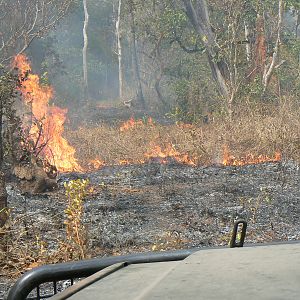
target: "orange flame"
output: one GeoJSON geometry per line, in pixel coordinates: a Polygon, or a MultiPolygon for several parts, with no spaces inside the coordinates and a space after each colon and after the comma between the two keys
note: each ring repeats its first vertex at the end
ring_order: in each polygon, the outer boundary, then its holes
{"type": "Polygon", "coordinates": [[[150,125],[150,126],[154,125],[153,120],[151,117],[149,117],[146,123],[142,120],[141,119],[135,120],[132,116],[128,121],[124,122],[120,127],[120,131],[122,132],[136,128],[141,127],[146,125],[150,125]]]}
{"type": "Polygon", "coordinates": [[[123,165],[129,165],[132,163],[127,159],[123,159],[118,161],[120,162],[118,164],[122,166],[123,165]]]}
{"type": "Polygon", "coordinates": [[[169,157],[180,163],[187,164],[187,165],[196,166],[196,165],[195,161],[188,156],[188,154],[182,154],[176,150],[172,144],[167,144],[166,148],[163,151],[162,148],[158,145],[154,146],[151,150],[145,153],[144,155],[147,160],[155,158],[159,158],[161,163],[167,163],[169,157]]]}
{"type": "Polygon", "coordinates": [[[248,154],[244,157],[238,159],[232,155],[230,154],[229,149],[227,145],[224,146],[223,157],[223,165],[226,166],[242,166],[246,165],[263,163],[268,162],[276,162],[281,161],[282,157],[281,153],[278,151],[275,153],[273,157],[270,157],[266,155],[262,155],[256,156],[252,154],[248,154]]]}
{"type": "Polygon", "coordinates": [[[193,129],[194,127],[194,125],[192,124],[180,122],[179,122],[175,125],[177,125],[177,127],[184,129],[193,129]]]}
{"type": "Polygon", "coordinates": [[[42,123],[43,131],[39,128],[37,124],[34,125],[30,124],[30,133],[35,142],[40,146],[46,144],[41,154],[49,161],[51,161],[56,166],[58,170],[63,172],[78,171],[82,170],[74,156],[75,154],[75,149],[68,144],[67,140],[62,137],[64,130],[64,124],[66,119],[67,109],[63,109],[55,106],[49,106],[49,102],[53,97],[53,91],[52,87],[41,85],[39,76],[35,74],[31,74],[31,68],[28,59],[23,55],[19,55],[14,58],[13,66],[19,69],[19,78],[25,78],[20,88],[25,104],[31,107],[32,113],[35,119],[42,123]]]}
{"type": "Polygon", "coordinates": [[[89,163],[90,168],[96,170],[96,169],[100,169],[101,167],[105,166],[105,162],[103,160],[99,159],[94,159],[96,160],[91,160],[89,163]]]}

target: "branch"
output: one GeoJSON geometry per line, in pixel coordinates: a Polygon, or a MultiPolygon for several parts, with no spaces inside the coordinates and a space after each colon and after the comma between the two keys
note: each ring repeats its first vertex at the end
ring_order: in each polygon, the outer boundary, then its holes
{"type": "Polygon", "coordinates": [[[24,52],[30,45],[34,39],[40,37],[53,28],[65,15],[75,0],[38,0],[34,1],[30,0],[0,0],[0,12],[5,11],[5,14],[0,14],[0,27],[2,32],[0,34],[0,63],[5,63],[17,54],[24,52]]]}
{"type": "Polygon", "coordinates": [[[193,48],[187,48],[183,43],[180,37],[177,35],[176,28],[174,28],[173,31],[174,35],[174,39],[172,40],[171,40],[170,44],[177,42],[181,49],[188,53],[192,53],[203,52],[205,49],[205,47],[203,47],[199,48],[196,42],[193,48]]]}

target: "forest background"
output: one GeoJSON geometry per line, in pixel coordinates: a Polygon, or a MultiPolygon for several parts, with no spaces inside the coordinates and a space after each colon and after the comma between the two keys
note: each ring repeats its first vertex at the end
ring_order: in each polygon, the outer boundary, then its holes
{"type": "Polygon", "coordinates": [[[77,158],[82,166],[88,167],[90,160],[101,159],[103,164],[114,165],[124,161],[135,163],[144,161],[145,153],[149,153],[149,145],[172,150],[179,157],[185,153],[196,164],[222,163],[224,147],[237,157],[267,155],[271,157],[277,152],[286,160],[300,161],[300,111],[299,107],[300,85],[300,6],[299,0],[143,0],[23,0],[0,0],[0,161],[1,165],[0,182],[0,226],[6,218],[7,196],[4,178],[25,155],[19,155],[26,140],[22,135],[22,121],[16,109],[21,97],[19,91],[28,74],[21,78],[12,66],[13,58],[19,54],[26,54],[31,62],[33,73],[39,74],[41,86],[52,87],[55,92],[50,104],[67,108],[70,121],[64,134],[76,150],[77,158]],[[97,113],[116,119],[122,111],[126,117],[135,116],[141,118],[133,129],[125,132],[120,130],[119,124],[104,123],[94,118],[97,113]],[[149,116],[155,120],[149,123],[149,116]]]}
{"type": "Polygon", "coordinates": [[[26,51],[33,64],[33,70],[40,74],[44,83],[54,85],[56,92],[54,101],[63,106],[80,108],[85,98],[85,85],[88,84],[88,101],[117,102],[130,101],[137,102],[148,109],[163,112],[173,112],[178,118],[190,121],[196,121],[212,113],[216,115],[236,112],[238,106],[250,106],[254,104],[277,104],[285,97],[297,98],[299,91],[299,1],[244,1],[240,0],[202,1],[128,1],[76,1],[68,0],[59,5],[54,1],[49,1],[45,15],[36,15],[37,21],[34,25],[35,6],[24,3],[13,6],[13,1],[1,1],[2,11],[0,62],[7,67],[14,55],[26,51]],[[87,2],[88,23],[86,27],[87,55],[87,83],[85,81],[82,63],[83,48],[84,2],[87,2]],[[33,19],[28,18],[27,31],[21,28],[26,14],[33,19]]]}
{"type": "Polygon", "coordinates": [[[250,0],[200,0],[196,1],[184,0],[122,0],[104,1],[86,0],[10,1],[2,0],[0,21],[1,105],[1,161],[14,165],[18,156],[10,151],[19,147],[17,135],[22,126],[13,104],[18,96],[16,92],[21,83],[12,67],[13,57],[25,52],[32,64],[33,73],[39,73],[41,85],[54,87],[55,92],[50,104],[69,109],[68,117],[76,121],[75,131],[66,131],[69,141],[74,145],[80,160],[87,164],[89,160],[101,157],[107,163],[130,159],[146,152],[146,147],[155,137],[156,143],[172,145],[203,162],[218,162],[220,149],[225,145],[239,154],[247,152],[272,155],[277,151],[289,158],[298,160],[300,156],[299,144],[300,42],[299,36],[300,4],[298,0],[250,0]],[[122,139],[114,129],[96,125],[93,131],[84,128],[95,121],[87,112],[103,111],[108,112],[110,108],[127,111],[126,115],[155,116],[158,123],[167,117],[173,124],[186,123],[200,125],[187,132],[164,128],[127,136],[122,139]],[[132,149],[126,145],[128,138],[132,141],[132,149]],[[80,128],[76,132],[76,126],[83,124],[80,128]]]}
{"type": "MultiPolygon", "coordinates": [[[[299,86],[299,40],[298,36],[299,22],[299,1],[202,1],[126,1],[88,1],[89,22],[87,31],[88,47],[87,71],[88,97],[92,101],[133,101],[132,104],[149,110],[172,114],[178,120],[193,122],[216,116],[237,113],[240,107],[275,104],[288,97],[298,98],[299,86]]],[[[42,70],[44,77],[57,90],[57,99],[64,105],[77,103],[81,106],[85,91],[82,64],[82,29],[84,17],[84,11],[80,2],[77,8],[70,12],[55,31],[41,41],[37,39],[28,53],[35,65],[35,70],[42,70]]]]}

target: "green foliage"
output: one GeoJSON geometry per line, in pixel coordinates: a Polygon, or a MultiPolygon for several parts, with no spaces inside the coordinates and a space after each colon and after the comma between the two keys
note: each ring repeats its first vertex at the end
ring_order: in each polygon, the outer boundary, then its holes
{"type": "MultiPolygon", "coordinates": [[[[211,67],[208,61],[205,45],[206,36],[199,36],[184,9],[183,1],[133,0],[122,2],[121,21],[121,40],[123,48],[123,65],[125,90],[129,91],[128,99],[132,97],[136,88],[132,59],[132,33],[130,11],[130,6],[133,12],[137,41],[138,59],[143,85],[144,93],[150,107],[160,107],[164,114],[170,107],[172,115],[177,109],[176,118],[185,119],[191,121],[206,115],[207,111],[226,111],[228,107],[222,99],[211,67]]],[[[210,22],[215,40],[211,61],[219,66],[230,95],[233,94],[233,107],[248,100],[259,103],[263,99],[271,99],[275,104],[282,95],[291,94],[299,95],[299,59],[300,43],[294,31],[296,17],[300,9],[298,0],[285,0],[285,14],[280,59],[287,61],[274,71],[266,94],[262,84],[263,73],[266,66],[257,66],[257,37],[258,15],[264,15],[266,50],[269,59],[273,51],[277,36],[278,1],[236,0],[209,0],[208,3],[210,22]],[[250,44],[251,58],[247,59],[246,45],[250,44]],[[245,23],[249,28],[249,42],[245,37],[245,23]],[[278,86],[280,81],[280,93],[278,86]]],[[[45,84],[53,83],[57,92],[56,103],[73,108],[75,112],[81,103],[82,93],[82,24],[83,16],[82,3],[78,0],[77,7],[72,12],[48,38],[41,41],[44,56],[37,51],[31,51],[37,58],[41,67],[45,84]]],[[[91,97],[97,100],[116,99],[118,87],[118,57],[116,51],[115,29],[117,14],[118,1],[102,1],[90,0],[88,6],[90,17],[89,29],[88,70],[91,97]]],[[[196,1],[190,1],[194,6],[196,1]]]]}
{"type": "Polygon", "coordinates": [[[87,242],[86,231],[85,227],[83,223],[84,205],[84,200],[88,194],[88,190],[89,180],[83,180],[79,179],[77,180],[72,180],[68,183],[64,183],[65,191],[68,202],[67,208],[65,210],[66,219],[64,223],[66,227],[67,246],[71,254],[75,257],[78,253],[80,259],[84,259],[86,255],[86,248],[87,242]]]}
{"type": "Polygon", "coordinates": [[[244,85],[242,91],[241,89],[240,95],[241,99],[245,99],[246,98],[250,100],[252,102],[258,102],[261,100],[261,96],[263,92],[263,87],[260,76],[255,76],[255,78],[247,84],[244,85]]]}
{"type": "Polygon", "coordinates": [[[184,10],[174,10],[173,8],[167,7],[162,13],[160,20],[161,22],[158,24],[159,28],[164,29],[168,34],[172,34],[173,31],[176,30],[180,32],[187,26],[188,22],[188,20],[186,14],[182,11],[184,10]]]}
{"type": "Polygon", "coordinates": [[[256,198],[241,198],[240,201],[241,205],[247,210],[251,216],[250,220],[254,225],[257,221],[257,218],[259,210],[262,209],[263,206],[267,206],[271,205],[273,201],[273,197],[272,196],[271,191],[266,188],[260,188],[260,192],[256,198]]]}

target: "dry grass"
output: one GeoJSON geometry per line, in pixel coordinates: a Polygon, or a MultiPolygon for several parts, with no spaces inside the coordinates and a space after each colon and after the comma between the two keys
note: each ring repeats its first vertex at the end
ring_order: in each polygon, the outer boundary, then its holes
{"type": "Polygon", "coordinates": [[[203,165],[222,162],[224,145],[228,146],[232,155],[239,157],[243,157],[248,154],[273,156],[276,151],[280,151],[287,158],[300,161],[300,109],[290,102],[284,102],[277,107],[258,109],[241,108],[232,121],[219,117],[215,117],[213,122],[201,126],[165,125],[140,125],[122,132],[119,127],[114,127],[103,124],[93,128],[80,128],[76,130],[67,132],[67,140],[75,147],[77,156],[81,165],[87,168],[90,160],[101,159],[107,164],[117,164],[124,159],[132,163],[137,163],[145,159],[144,154],[158,144],[164,150],[169,143],[180,153],[185,153],[194,158],[197,164],[203,165]]]}
{"type": "MultiPolygon", "coordinates": [[[[157,144],[163,149],[170,143],[179,153],[186,153],[199,164],[221,163],[224,145],[228,146],[233,156],[242,157],[249,153],[256,155],[263,154],[271,156],[277,151],[281,151],[284,157],[300,162],[300,111],[295,102],[286,101],[275,107],[267,108],[256,107],[251,109],[246,106],[239,109],[239,113],[230,121],[223,117],[215,117],[211,123],[199,126],[169,125],[161,125],[157,124],[149,125],[141,124],[131,129],[122,132],[119,127],[110,126],[103,124],[94,128],[80,128],[76,130],[66,132],[66,136],[70,143],[75,147],[78,159],[82,166],[88,168],[90,160],[101,159],[107,164],[119,164],[121,160],[127,160],[132,163],[138,163],[146,158],[144,154],[157,144]]],[[[4,271],[1,273],[17,276],[25,270],[41,264],[65,260],[62,250],[59,256],[57,251],[50,253],[47,247],[39,237],[41,232],[33,226],[24,226],[24,220],[14,220],[10,219],[4,228],[0,228],[0,268],[4,271]]]]}
{"type": "Polygon", "coordinates": [[[28,217],[24,215],[25,216],[13,219],[10,215],[4,227],[0,227],[0,270],[1,268],[0,276],[18,277],[24,272],[40,265],[56,261],[49,252],[46,245],[41,238],[41,233],[39,229],[31,224],[28,223],[28,217]]]}

